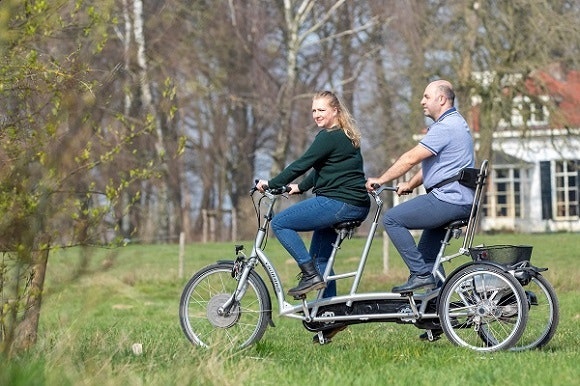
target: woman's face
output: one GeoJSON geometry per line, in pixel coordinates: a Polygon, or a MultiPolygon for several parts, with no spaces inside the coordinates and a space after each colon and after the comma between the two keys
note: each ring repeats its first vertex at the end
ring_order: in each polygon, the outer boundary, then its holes
{"type": "Polygon", "coordinates": [[[329,98],[318,98],[313,100],[312,107],[312,115],[314,120],[318,127],[323,128],[331,128],[337,125],[337,117],[338,113],[336,108],[329,106],[329,98]]]}

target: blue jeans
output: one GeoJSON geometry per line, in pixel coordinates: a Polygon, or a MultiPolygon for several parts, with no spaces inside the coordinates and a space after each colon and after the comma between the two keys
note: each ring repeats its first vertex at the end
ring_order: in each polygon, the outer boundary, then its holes
{"type": "MultiPolygon", "coordinates": [[[[369,212],[369,207],[359,207],[336,200],[321,196],[317,196],[299,202],[275,215],[271,223],[272,230],[279,241],[300,266],[314,259],[321,275],[325,270],[332,251],[332,244],[336,238],[336,232],[332,227],[335,223],[351,220],[364,220],[369,212]],[[304,243],[298,232],[308,232],[313,231],[309,252],[304,243]]],[[[328,283],[323,297],[336,296],[336,283],[332,281],[328,283]]]]}
{"type": "Polygon", "coordinates": [[[469,217],[472,205],[456,205],[439,200],[431,193],[418,196],[408,201],[402,203],[388,210],[384,217],[384,223],[385,229],[390,239],[410,270],[411,274],[424,274],[432,271],[439,250],[446,231],[444,226],[452,221],[469,217]],[[424,229],[417,246],[410,230],[424,229]]]}

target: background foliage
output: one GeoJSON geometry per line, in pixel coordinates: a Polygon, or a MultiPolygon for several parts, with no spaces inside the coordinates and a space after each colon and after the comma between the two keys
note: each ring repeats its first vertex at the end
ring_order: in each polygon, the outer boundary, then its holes
{"type": "MultiPolygon", "coordinates": [[[[188,242],[202,240],[204,217],[213,219],[212,234],[219,241],[235,233],[240,240],[252,236],[252,209],[244,198],[254,178],[276,172],[302,152],[311,139],[310,94],[323,87],[338,92],[352,109],[364,133],[363,149],[369,174],[382,170],[425,124],[417,105],[426,83],[435,78],[446,77],[456,85],[459,106],[468,116],[471,96],[483,95],[480,158],[490,158],[492,133],[511,103],[504,92],[506,75],[522,74],[522,80],[509,85],[523,93],[523,80],[554,62],[578,70],[579,23],[580,5],[574,0],[455,1],[311,0],[168,0],[149,2],[138,0],[4,0],[0,4],[0,250],[4,251],[0,268],[0,352],[19,352],[35,343],[50,250],[63,246],[116,244],[122,242],[175,242],[182,232],[188,242]],[[497,74],[485,89],[471,77],[475,71],[497,74]]],[[[83,252],[71,264],[79,276],[86,272],[91,255],[83,252]]]]}

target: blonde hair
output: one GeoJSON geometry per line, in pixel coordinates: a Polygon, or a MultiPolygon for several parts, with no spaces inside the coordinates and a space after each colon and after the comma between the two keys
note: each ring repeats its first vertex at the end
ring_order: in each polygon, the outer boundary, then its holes
{"type": "Polygon", "coordinates": [[[361,134],[352,115],[348,109],[336,95],[329,91],[320,91],[313,96],[313,100],[324,98],[328,99],[330,107],[337,109],[337,118],[339,126],[350,140],[355,148],[359,148],[361,141],[361,134]]]}

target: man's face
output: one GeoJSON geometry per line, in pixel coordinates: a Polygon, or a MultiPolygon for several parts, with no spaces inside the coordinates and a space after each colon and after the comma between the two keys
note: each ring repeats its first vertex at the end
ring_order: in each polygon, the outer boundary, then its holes
{"type": "Polygon", "coordinates": [[[424,115],[431,118],[431,119],[436,120],[440,116],[443,103],[443,96],[435,85],[431,84],[426,88],[422,99],[420,103],[423,108],[424,115]]]}

